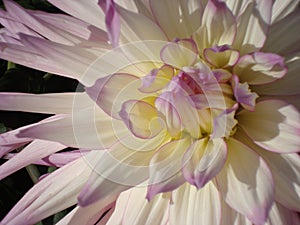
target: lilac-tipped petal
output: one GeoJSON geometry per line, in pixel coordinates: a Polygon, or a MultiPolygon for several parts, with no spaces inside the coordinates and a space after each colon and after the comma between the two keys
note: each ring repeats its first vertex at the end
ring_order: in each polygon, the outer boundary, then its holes
{"type": "Polygon", "coordinates": [[[188,148],[190,146],[191,142],[190,138],[184,136],[184,138],[170,142],[162,146],[153,157],[150,164],[150,176],[148,184],[147,199],[150,200],[157,194],[159,193],[172,191],[177,188],[185,182],[185,180],[181,172],[182,166],[182,158],[185,152],[188,148]]]}
{"type": "Polygon", "coordinates": [[[120,31],[121,28],[120,23],[120,19],[117,11],[115,5],[114,0],[99,0],[98,3],[104,12],[105,14],[105,20],[106,28],[108,32],[108,36],[113,47],[117,47],[119,43],[120,31]]]}
{"type": "Polygon", "coordinates": [[[176,68],[180,69],[185,66],[189,66],[193,65],[196,61],[198,53],[197,45],[196,44],[193,39],[176,39],[175,41],[167,43],[161,50],[161,58],[164,63],[176,68]]]}
{"type": "Polygon", "coordinates": [[[226,160],[227,152],[227,148],[226,144],[222,138],[210,140],[208,138],[204,138],[196,141],[191,145],[185,153],[182,160],[182,164],[183,168],[182,171],[185,178],[190,184],[195,185],[199,189],[205,185],[214,177],[219,173],[223,166],[226,160]]]}
{"type": "Polygon", "coordinates": [[[242,83],[244,84],[239,83],[239,79],[238,76],[234,75],[233,74],[232,81],[232,85],[235,98],[244,108],[250,111],[254,111],[255,110],[255,106],[256,100],[258,97],[258,95],[250,90],[249,87],[250,86],[246,83],[242,83]]]}
{"type": "Polygon", "coordinates": [[[76,198],[92,171],[93,165],[95,165],[98,152],[95,151],[90,153],[85,158],[81,158],[53,172],[40,181],[24,195],[24,196],[5,217],[0,224],[3,225],[12,225],[33,224],[47,217],[63,210],[77,203],[76,198]]]}
{"type": "Polygon", "coordinates": [[[242,82],[246,82],[251,85],[257,85],[270,83],[274,81],[283,77],[287,72],[287,68],[285,65],[284,60],[281,56],[271,53],[256,52],[249,55],[245,55],[239,59],[238,63],[234,66],[233,73],[239,76],[239,78],[242,82]]]}
{"type": "Polygon", "coordinates": [[[117,119],[121,119],[119,112],[121,111],[123,103],[129,100],[139,100],[145,97],[149,97],[149,94],[143,93],[138,90],[141,85],[141,80],[137,77],[133,75],[127,74],[114,74],[112,75],[98,79],[94,85],[86,88],[87,94],[97,103],[100,108],[110,116],[117,119]]]}
{"type": "Polygon", "coordinates": [[[299,137],[300,131],[300,112],[292,105],[283,101],[277,100],[265,100],[257,103],[254,112],[244,110],[239,113],[237,117],[239,124],[243,129],[256,144],[262,147],[267,150],[279,153],[291,153],[300,151],[300,141],[299,137]]]}
{"type": "Polygon", "coordinates": [[[228,149],[228,156],[225,164],[222,170],[217,176],[218,189],[219,189],[228,205],[240,213],[244,215],[255,224],[264,224],[267,220],[269,212],[274,201],[274,184],[272,175],[265,161],[254,151],[242,143],[232,138],[230,138],[226,141],[228,149]]]}
{"type": "Polygon", "coordinates": [[[52,142],[39,140],[36,140],[27,146],[19,153],[9,160],[0,166],[0,180],[8,176],[18,170],[28,165],[33,163],[38,160],[52,154],[65,148],[67,147],[64,145],[52,142]]]}

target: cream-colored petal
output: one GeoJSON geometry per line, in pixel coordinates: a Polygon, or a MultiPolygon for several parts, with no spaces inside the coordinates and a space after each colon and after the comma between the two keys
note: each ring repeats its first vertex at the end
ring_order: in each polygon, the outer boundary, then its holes
{"type": "Polygon", "coordinates": [[[238,26],[236,35],[235,40],[233,44],[233,48],[240,50],[241,55],[247,54],[247,53],[255,51],[261,48],[264,44],[266,37],[269,25],[271,21],[272,9],[272,0],[258,1],[260,0],[254,0],[250,1],[247,1],[247,4],[240,13],[237,19],[238,26]]]}
{"type": "Polygon", "coordinates": [[[247,146],[240,142],[232,138],[230,138],[226,141],[228,149],[228,153],[227,160],[223,168],[217,177],[218,188],[224,197],[227,204],[238,212],[244,215],[255,224],[261,224],[266,222],[269,212],[274,200],[274,185],[271,173],[265,161],[255,152],[247,146]]]}
{"type": "Polygon", "coordinates": [[[273,205],[269,214],[269,217],[267,223],[264,225],[296,225],[300,223],[300,220],[298,215],[297,212],[290,210],[286,208],[279,204],[280,203],[275,202],[273,205]]]}
{"type": "Polygon", "coordinates": [[[169,220],[170,224],[179,225],[187,224],[192,225],[201,224],[205,225],[207,224],[216,225],[220,224],[221,218],[221,204],[220,199],[219,192],[213,183],[210,182],[202,188],[198,190],[193,186],[187,183],[183,185],[172,193],[172,197],[173,203],[170,207],[170,215],[169,220]]]}
{"type": "Polygon", "coordinates": [[[182,0],[172,0],[174,1],[163,0],[159,1],[155,0],[150,0],[150,7],[153,14],[155,20],[160,26],[166,34],[169,40],[172,40],[176,38],[188,38],[198,29],[201,24],[201,20],[203,9],[201,2],[196,0],[188,0],[190,1],[182,0]]]}
{"type": "Polygon", "coordinates": [[[272,24],[276,23],[276,22],[280,21],[287,16],[296,9],[297,9],[297,6],[299,6],[299,0],[276,0],[273,5],[272,14],[272,24]]]}
{"type": "Polygon", "coordinates": [[[278,100],[266,100],[260,102],[256,104],[255,111],[252,112],[244,110],[240,112],[237,116],[238,123],[254,142],[267,150],[280,153],[285,153],[298,152],[300,149],[300,141],[299,137],[300,129],[300,112],[292,105],[282,101],[278,100]]]}

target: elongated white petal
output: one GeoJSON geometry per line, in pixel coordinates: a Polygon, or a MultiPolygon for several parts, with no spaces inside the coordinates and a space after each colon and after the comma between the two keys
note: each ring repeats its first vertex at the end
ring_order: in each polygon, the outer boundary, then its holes
{"type": "Polygon", "coordinates": [[[198,189],[201,188],[220,172],[226,160],[227,152],[227,147],[225,142],[220,138],[218,139],[208,140],[208,138],[204,138],[194,142],[185,153],[182,161],[183,165],[183,174],[186,180],[190,183],[196,186],[198,189]]]}
{"type": "Polygon", "coordinates": [[[106,225],[114,225],[120,223],[126,225],[134,224],[153,225],[157,225],[166,224],[169,216],[169,211],[168,211],[171,200],[170,195],[166,194],[160,194],[154,197],[150,202],[145,198],[147,189],[146,187],[135,187],[125,192],[121,193],[116,203],[116,207],[115,211],[110,219],[106,225]]]}
{"type": "Polygon", "coordinates": [[[217,177],[218,187],[228,205],[240,213],[246,216],[251,221],[256,224],[262,224],[267,221],[268,214],[274,200],[274,185],[271,173],[267,165],[263,159],[247,146],[232,138],[226,140],[228,148],[228,156],[224,167],[217,177]]]}
{"type": "Polygon", "coordinates": [[[37,160],[38,160],[47,156],[63,149],[67,147],[64,145],[47,141],[37,140],[26,146],[20,153],[19,153],[14,157],[5,163],[0,166],[0,180],[20,169],[28,165],[33,163],[37,160]]]}
{"type": "Polygon", "coordinates": [[[50,0],[48,1],[57,7],[73,16],[102,29],[105,29],[105,23],[104,14],[98,4],[98,0],[92,0],[86,1],[76,0],[69,2],[71,1],[65,0],[50,0]]]}
{"type": "Polygon", "coordinates": [[[86,207],[83,207],[77,206],[67,215],[57,223],[55,224],[58,225],[64,225],[68,224],[77,225],[95,225],[96,222],[102,217],[101,221],[104,225],[105,216],[106,212],[109,216],[112,213],[106,211],[110,210],[114,211],[113,210],[117,196],[112,196],[112,197],[105,200],[105,201],[101,200],[97,202],[86,207]]]}
{"type": "Polygon", "coordinates": [[[271,21],[272,10],[272,6],[273,0],[258,1],[260,0],[254,0],[252,1],[247,1],[247,4],[240,13],[237,19],[238,27],[236,37],[233,45],[235,49],[239,49],[242,56],[243,55],[255,51],[261,48],[265,41],[268,28],[271,21]]]}
{"type": "Polygon", "coordinates": [[[173,40],[175,38],[186,38],[191,36],[199,27],[201,23],[201,19],[203,11],[202,5],[200,1],[192,0],[188,1],[182,0],[173,0],[172,2],[165,0],[158,1],[154,0],[150,0],[150,7],[153,14],[154,18],[166,34],[169,40],[173,40]]]}
{"type": "Polygon", "coordinates": [[[281,153],[285,153],[298,152],[300,149],[300,141],[299,137],[300,129],[300,112],[292,105],[282,101],[276,100],[265,100],[267,101],[262,101],[257,104],[254,112],[250,112],[245,110],[238,114],[237,118],[240,125],[254,142],[260,146],[268,150],[281,153]]]}
{"type": "Polygon", "coordinates": [[[178,225],[187,224],[210,224],[219,225],[221,218],[221,205],[219,193],[217,189],[213,183],[210,182],[202,188],[198,190],[193,186],[189,184],[185,184],[172,193],[172,197],[173,203],[170,208],[170,215],[169,220],[170,224],[178,225]]]}
{"type": "Polygon", "coordinates": [[[72,113],[73,110],[78,110],[93,106],[93,101],[88,97],[86,93],[68,93],[46,94],[40,94],[14,93],[10,92],[6,93],[1,91],[0,96],[1,100],[0,105],[0,110],[16,111],[35,112],[39,113],[56,114],[67,114],[72,113]]]}
{"type": "Polygon", "coordinates": [[[33,224],[44,218],[69,207],[77,203],[76,197],[87,180],[92,170],[98,152],[91,152],[88,157],[90,165],[87,163],[86,158],[81,158],[74,162],[66,166],[59,169],[47,176],[36,184],[14,207],[0,223],[2,225],[12,225],[33,224]]]}
{"type": "Polygon", "coordinates": [[[148,190],[147,195],[147,199],[151,200],[156,194],[163,192],[168,192],[173,190],[177,188],[185,182],[185,180],[181,172],[182,166],[182,158],[185,152],[188,148],[190,146],[191,142],[190,138],[187,137],[182,139],[173,141],[168,143],[161,147],[151,160],[150,169],[150,174],[148,190]]]}
{"type": "Polygon", "coordinates": [[[103,149],[111,145],[117,141],[117,138],[129,133],[128,129],[123,125],[122,121],[112,121],[110,117],[106,115],[103,111],[96,107],[95,109],[91,108],[76,112],[72,115],[66,115],[56,120],[44,123],[38,123],[21,130],[17,137],[34,138],[48,140],[62,143],[68,146],[73,147],[93,149],[103,149]]]}

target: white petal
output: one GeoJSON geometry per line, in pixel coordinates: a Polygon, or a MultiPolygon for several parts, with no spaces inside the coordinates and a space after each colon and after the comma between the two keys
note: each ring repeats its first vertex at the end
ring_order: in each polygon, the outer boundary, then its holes
{"type": "Polygon", "coordinates": [[[286,208],[275,202],[273,205],[269,214],[269,218],[266,224],[264,225],[296,225],[300,223],[300,221],[299,217],[297,213],[286,208]]]}
{"type": "Polygon", "coordinates": [[[86,108],[91,106],[95,103],[88,97],[86,93],[73,93],[37,94],[17,93],[7,92],[9,93],[1,92],[0,95],[1,100],[0,105],[0,110],[16,111],[35,112],[39,113],[56,114],[67,114],[72,113],[73,110],[78,110],[86,108]]]}
{"type": "Polygon", "coordinates": [[[182,166],[182,160],[184,153],[188,148],[190,146],[191,142],[190,138],[184,136],[184,138],[170,142],[161,147],[151,160],[150,167],[150,174],[148,190],[147,197],[150,201],[157,193],[172,191],[185,182],[185,180],[181,172],[182,166]]]}
{"type": "Polygon", "coordinates": [[[264,85],[258,85],[251,87],[253,91],[257,92],[258,94],[265,95],[295,95],[300,94],[300,89],[298,83],[299,85],[300,79],[299,73],[300,67],[300,52],[297,52],[293,57],[292,59],[286,62],[287,70],[287,72],[285,76],[280,79],[268,84],[264,85]]]}
{"type": "Polygon", "coordinates": [[[221,204],[220,199],[219,192],[213,183],[210,182],[202,188],[198,190],[193,186],[189,184],[184,184],[178,189],[172,193],[172,197],[173,203],[170,208],[170,215],[169,219],[170,224],[178,225],[187,224],[201,224],[205,225],[207,224],[216,225],[220,224],[221,218],[221,204]]]}
{"type": "MultiPolygon", "coordinates": [[[[76,197],[87,180],[92,170],[92,166],[86,162],[86,158],[81,158],[76,161],[66,166],[59,169],[47,176],[36,184],[33,188],[28,191],[24,196],[5,217],[0,224],[11,225],[34,224],[35,223],[46,217],[61,211],[77,203],[76,197]]],[[[93,160],[96,156],[98,152],[91,152],[88,157],[90,163],[96,163],[93,160]]]]}
{"type": "Polygon", "coordinates": [[[166,0],[156,1],[158,0],[150,0],[150,7],[154,17],[157,22],[162,28],[167,35],[169,40],[173,40],[175,38],[185,38],[189,37],[197,30],[201,23],[201,19],[203,11],[202,5],[200,1],[192,0],[187,1],[183,0],[176,0],[171,2],[166,0]]]}
{"type": "Polygon", "coordinates": [[[67,147],[66,146],[56,143],[50,142],[48,141],[36,140],[24,148],[21,152],[16,155],[11,159],[0,166],[0,180],[20,169],[28,165],[33,163],[37,160],[38,160],[47,156],[63,149],[67,147]]]}
{"type": "Polygon", "coordinates": [[[247,1],[247,6],[243,7],[243,11],[239,15],[237,21],[238,25],[236,37],[233,45],[235,49],[239,49],[242,56],[243,55],[255,51],[261,48],[265,41],[268,28],[271,21],[272,9],[272,0],[258,1],[260,0],[254,0],[252,1],[247,1]]]}
{"type": "Polygon", "coordinates": [[[140,224],[147,225],[157,225],[166,224],[169,214],[169,205],[171,201],[169,194],[160,194],[156,196],[150,202],[145,198],[147,189],[144,187],[136,187],[125,192],[121,193],[117,201],[115,211],[109,221],[107,225],[116,225],[118,220],[123,224],[126,225],[140,224]]]}
{"type": "Polygon", "coordinates": [[[227,147],[225,142],[221,138],[219,139],[208,140],[208,138],[204,138],[198,140],[193,143],[185,153],[182,161],[183,165],[183,174],[186,180],[197,187],[198,189],[201,188],[214,177],[219,173],[223,166],[225,162],[227,154],[227,147]]]}
{"type": "Polygon", "coordinates": [[[93,108],[90,108],[76,112],[72,115],[65,115],[52,121],[44,123],[38,123],[21,130],[17,137],[25,137],[41,139],[59,142],[71,147],[94,149],[103,149],[111,145],[116,142],[118,137],[122,137],[126,134],[128,134],[128,129],[121,121],[113,120],[97,107],[93,108]]]}
{"type": "Polygon", "coordinates": [[[292,105],[282,101],[276,100],[266,100],[260,102],[256,104],[255,111],[251,112],[244,110],[237,115],[237,119],[240,125],[254,142],[260,146],[270,151],[285,153],[298,152],[300,149],[300,141],[299,137],[300,129],[300,114],[298,110],[292,105]]]}
{"type": "MultiPolygon", "coordinates": [[[[266,51],[277,53],[283,55],[285,55],[292,52],[299,51],[300,49],[298,45],[300,37],[299,32],[298,33],[296,29],[293,29],[299,25],[300,19],[299,11],[296,11],[277,23],[271,26],[269,31],[268,33],[268,37],[264,46],[263,50],[266,51]]],[[[297,2],[297,0],[296,1],[293,2],[297,2]]]]}
{"type": "Polygon", "coordinates": [[[228,152],[227,160],[222,170],[217,177],[218,187],[228,205],[240,213],[244,215],[255,224],[261,224],[266,222],[269,212],[274,200],[274,187],[272,175],[267,165],[263,159],[248,147],[240,142],[232,138],[227,140],[228,152]]]}
{"type": "Polygon", "coordinates": [[[65,12],[71,15],[89,23],[93,25],[102,29],[105,29],[105,25],[104,21],[105,21],[103,12],[98,4],[98,0],[91,0],[83,2],[84,1],[78,0],[71,1],[65,0],[49,0],[50,4],[51,3],[65,12]]]}
{"type": "Polygon", "coordinates": [[[299,0],[276,0],[273,5],[272,14],[272,24],[273,24],[281,20],[295,10],[299,4],[299,0]]]}

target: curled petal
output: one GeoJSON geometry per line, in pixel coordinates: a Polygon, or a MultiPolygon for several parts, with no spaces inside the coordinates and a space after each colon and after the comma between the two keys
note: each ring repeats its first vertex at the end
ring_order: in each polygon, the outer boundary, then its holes
{"type": "Polygon", "coordinates": [[[239,58],[239,52],[236,50],[231,50],[230,48],[226,48],[226,44],[224,49],[224,46],[217,46],[210,48],[208,48],[204,49],[204,56],[207,61],[214,66],[218,68],[230,67],[231,66],[235,65],[239,58]]]}
{"type": "Polygon", "coordinates": [[[281,56],[271,53],[256,52],[250,55],[246,55],[240,58],[238,62],[234,68],[233,73],[238,75],[242,82],[246,82],[251,85],[256,85],[270,83],[274,81],[283,77],[287,73],[287,69],[285,65],[284,60],[281,56]]]}
{"type": "Polygon", "coordinates": [[[228,148],[228,156],[225,164],[222,170],[217,177],[218,186],[228,205],[240,213],[244,215],[255,224],[264,224],[267,220],[268,215],[274,200],[274,185],[271,173],[267,165],[263,159],[248,147],[240,142],[232,138],[231,138],[226,141],[228,148]]]}
{"type": "Polygon", "coordinates": [[[148,103],[143,101],[129,100],[124,103],[120,112],[120,116],[123,120],[132,133],[136,136],[140,138],[151,138],[157,135],[163,128],[160,122],[160,118],[155,107],[148,103]]]}
{"type": "Polygon", "coordinates": [[[256,144],[270,151],[281,153],[287,153],[298,152],[300,149],[300,141],[299,137],[300,131],[300,114],[298,110],[292,105],[282,101],[276,100],[265,100],[257,103],[254,112],[244,110],[240,112],[237,116],[240,125],[243,129],[256,144]]]}
{"type": "Polygon", "coordinates": [[[183,174],[186,180],[190,183],[194,185],[199,189],[205,185],[214,177],[219,173],[223,166],[225,162],[227,154],[227,147],[225,142],[220,138],[218,139],[208,140],[208,138],[204,138],[194,142],[188,149],[185,153],[182,161],[183,165],[183,174]]]}
{"type": "Polygon", "coordinates": [[[238,76],[234,75],[232,80],[232,84],[235,98],[244,108],[250,111],[254,111],[255,107],[255,101],[258,96],[257,94],[250,91],[249,86],[247,83],[242,83],[244,84],[239,83],[239,79],[238,76]]]}
{"type": "Polygon", "coordinates": [[[138,89],[142,92],[146,92],[146,93],[159,91],[160,90],[166,86],[172,78],[174,74],[174,69],[171,67],[167,65],[165,65],[160,68],[151,70],[147,75],[142,78],[142,86],[138,89]]]}

